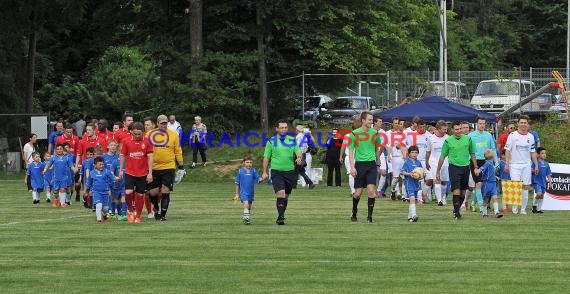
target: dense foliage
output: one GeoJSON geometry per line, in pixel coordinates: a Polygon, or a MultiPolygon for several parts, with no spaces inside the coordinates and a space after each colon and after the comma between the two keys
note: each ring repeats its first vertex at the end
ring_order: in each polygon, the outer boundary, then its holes
{"type": "MultiPolygon", "coordinates": [[[[103,116],[115,120],[126,109],[144,116],[160,113],[177,113],[182,122],[189,123],[194,115],[201,115],[212,129],[230,131],[260,126],[258,61],[262,58],[267,65],[267,81],[297,75],[303,71],[335,73],[384,72],[388,70],[419,70],[438,67],[439,27],[435,1],[413,0],[357,0],[341,1],[319,0],[276,0],[202,1],[203,55],[191,57],[191,48],[189,0],[113,0],[107,1],[65,0],[48,1],[30,0],[5,0],[0,3],[0,109],[4,112],[22,112],[26,110],[27,67],[31,42],[35,40],[34,89],[31,111],[50,112],[55,115],[75,119],[81,111],[96,117],[103,116]],[[261,54],[258,45],[260,35],[264,50],[261,54]]],[[[563,66],[565,57],[566,1],[526,0],[492,1],[487,0],[467,1],[448,1],[449,70],[484,70],[517,67],[563,66]]],[[[300,82],[272,85],[268,100],[270,121],[282,116],[291,109],[284,107],[285,98],[299,92],[300,82]]],[[[320,81],[308,81],[308,92],[312,84],[320,81]]]]}

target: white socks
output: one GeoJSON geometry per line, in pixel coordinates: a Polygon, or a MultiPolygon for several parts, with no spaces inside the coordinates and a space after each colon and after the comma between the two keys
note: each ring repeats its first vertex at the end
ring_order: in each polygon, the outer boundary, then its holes
{"type": "Polygon", "coordinates": [[[438,202],[441,202],[443,197],[442,189],[442,185],[440,184],[435,184],[434,189],[436,196],[438,202]]]}
{"type": "Polygon", "coordinates": [[[381,176],[378,183],[377,190],[379,192],[381,191],[384,186],[386,182],[386,176],[381,176]]]}
{"type": "Polygon", "coordinates": [[[101,221],[102,219],[102,207],[103,207],[102,203],[97,203],[96,206],[96,215],[97,221],[101,221]]]}
{"type": "Polygon", "coordinates": [[[66,203],[66,193],[64,192],[59,192],[59,199],[60,205],[62,205],[66,203]]]}
{"type": "Polygon", "coordinates": [[[416,204],[414,203],[415,204],[410,204],[409,207],[408,219],[413,217],[416,216],[416,204]]]}
{"type": "Polygon", "coordinates": [[[526,208],[528,203],[529,191],[523,189],[522,194],[522,202],[521,211],[526,210],[526,208]]]}
{"type": "Polygon", "coordinates": [[[499,212],[499,206],[498,201],[494,201],[493,206],[495,215],[496,214],[500,213],[499,212]]]}

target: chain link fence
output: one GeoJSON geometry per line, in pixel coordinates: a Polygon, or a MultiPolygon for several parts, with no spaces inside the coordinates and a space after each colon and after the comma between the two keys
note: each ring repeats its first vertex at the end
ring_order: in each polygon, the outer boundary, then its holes
{"type": "MultiPolygon", "coordinates": [[[[303,73],[298,76],[268,82],[269,118],[271,122],[281,118],[290,118],[299,117],[302,96],[327,95],[333,99],[344,96],[365,96],[372,97],[380,109],[390,109],[402,103],[406,97],[413,97],[417,98],[422,95],[422,91],[430,81],[439,81],[439,71],[429,70],[421,71],[388,71],[384,73],[344,74],[307,74],[303,73]]],[[[528,80],[533,83],[532,91],[536,90],[550,82],[556,81],[551,72],[556,70],[563,74],[567,71],[562,68],[530,68],[526,70],[515,69],[507,70],[481,71],[448,71],[448,81],[464,83],[468,92],[466,96],[470,99],[473,95],[479,83],[484,80],[499,79],[517,79],[528,80]]]]}

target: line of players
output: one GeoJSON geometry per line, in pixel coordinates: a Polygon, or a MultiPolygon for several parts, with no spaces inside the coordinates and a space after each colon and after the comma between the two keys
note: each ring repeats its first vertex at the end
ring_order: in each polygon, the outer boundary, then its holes
{"type": "MultiPolygon", "coordinates": [[[[386,132],[382,128],[382,118],[374,117],[372,126],[377,132],[385,134],[389,141],[380,151],[377,160],[379,175],[377,183],[377,193],[379,198],[384,197],[387,187],[391,186],[391,199],[411,200],[408,221],[418,221],[415,211],[414,197],[421,204],[435,200],[439,206],[447,205],[447,195],[458,187],[458,203],[454,200],[454,217],[461,218],[460,210],[465,211],[469,208],[469,196],[473,195],[471,203],[471,211],[480,211],[484,218],[488,218],[487,211],[491,199],[496,219],[503,216],[499,209],[498,198],[501,194],[501,179],[523,181],[522,207],[512,206],[513,214],[526,214],[529,190],[535,189],[532,213],[541,213],[542,198],[551,180],[551,171],[547,161],[545,148],[537,147],[540,141],[537,134],[530,129],[529,118],[525,116],[520,116],[517,131],[514,123],[508,123],[504,134],[499,138],[498,146],[490,133],[485,131],[486,123],[484,118],[477,118],[475,130],[471,130],[469,122],[457,122],[452,135],[448,135],[448,124],[441,119],[431,130],[427,132],[425,122],[418,117],[414,118],[410,127],[404,129],[405,121],[398,118],[392,118],[392,129],[386,132]],[[469,143],[469,167],[468,179],[459,179],[456,174],[449,176],[448,148],[442,158],[442,150],[450,146],[444,146],[449,137],[450,142],[461,139],[469,143]],[[415,180],[413,170],[418,167],[423,168],[425,176],[415,180]],[[442,161],[437,172],[440,157],[442,161]]],[[[351,174],[347,151],[345,164],[349,177],[349,185],[351,189],[351,198],[355,191],[354,178],[351,174]]],[[[357,117],[352,124],[354,129],[359,128],[362,122],[357,117]]],[[[503,202],[503,213],[508,211],[507,204],[503,202]]],[[[345,148],[341,148],[341,156],[345,152],[345,148]]]]}
{"type": "MultiPolygon", "coordinates": [[[[145,133],[155,129],[155,124],[151,118],[145,118],[144,123],[134,122],[132,115],[126,114],[121,122],[114,123],[113,132],[106,130],[105,120],[98,121],[104,128],[97,128],[91,123],[86,125],[85,133],[80,141],[73,133],[73,129],[70,124],[63,126],[62,122],[56,125],[57,130],[50,135],[50,147],[44,155],[44,162],[41,162],[40,154],[35,152],[26,172],[25,182],[31,184],[31,191],[34,205],[40,203],[40,193],[46,190],[46,202],[51,202],[52,193],[57,195],[52,203],[54,207],[66,208],[71,204],[72,194],[76,192],[75,200],[79,203],[81,190],[83,186],[83,200],[84,206],[96,212],[98,222],[107,221],[110,216],[117,215],[117,219],[122,221],[126,220],[131,223],[140,223],[144,205],[149,218],[165,221],[169,202],[169,193],[172,189],[174,177],[174,169],[169,167],[176,161],[182,167],[182,152],[178,145],[178,136],[170,130],[164,130],[173,138],[169,146],[158,147],[158,161],[154,161],[153,154],[155,147],[148,142],[145,133]],[[168,147],[177,146],[176,153],[169,152],[168,147]],[[51,150],[56,151],[52,157],[51,150]]],[[[158,119],[159,124],[166,124],[165,115],[160,115],[158,119]]]]}

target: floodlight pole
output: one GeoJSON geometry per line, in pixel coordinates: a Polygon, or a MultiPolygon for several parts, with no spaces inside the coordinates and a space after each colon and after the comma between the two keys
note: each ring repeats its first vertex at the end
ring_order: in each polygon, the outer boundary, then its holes
{"type": "Polygon", "coordinates": [[[568,80],[570,73],[570,0],[568,0],[567,11],[566,16],[567,14],[566,25],[566,89],[568,89],[569,83],[568,84],[568,80]]]}
{"type": "Polygon", "coordinates": [[[304,122],[305,118],[305,109],[304,105],[305,93],[305,74],[303,70],[302,75],[302,96],[301,100],[302,106],[302,119],[304,122]]]}
{"type": "Polygon", "coordinates": [[[447,25],[446,4],[446,0],[440,0],[439,5],[439,12],[440,34],[440,59],[439,76],[439,80],[444,82],[444,97],[447,98],[447,83],[448,79],[447,72],[447,25]]]}

